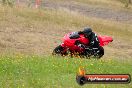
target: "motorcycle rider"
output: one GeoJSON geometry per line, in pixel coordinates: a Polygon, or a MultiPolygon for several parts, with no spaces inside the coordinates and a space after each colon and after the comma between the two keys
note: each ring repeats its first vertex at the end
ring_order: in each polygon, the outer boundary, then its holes
{"type": "Polygon", "coordinates": [[[99,48],[100,44],[98,39],[97,34],[94,33],[90,27],[85,27],[83,31],[79,31],[78,34],[84,34],[84,37],[88,39],[89,41],[88,47],[91,48],[99,48]]]}

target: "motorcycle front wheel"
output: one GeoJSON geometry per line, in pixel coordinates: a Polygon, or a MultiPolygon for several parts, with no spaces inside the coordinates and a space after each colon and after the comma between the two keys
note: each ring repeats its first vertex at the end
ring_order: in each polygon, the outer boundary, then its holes
{"type": "Polygon", "coordinates": [[[94,55],[97,59],[101,59],[99,58],[103,57],[104,53],[104,48],[100,46],[98,50],[97,54],[94,55]]]}

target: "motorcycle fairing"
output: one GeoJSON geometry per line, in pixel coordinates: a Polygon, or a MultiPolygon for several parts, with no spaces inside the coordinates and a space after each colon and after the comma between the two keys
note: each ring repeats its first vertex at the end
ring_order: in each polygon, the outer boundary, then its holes
{"type": "Polygon", "coordinates": [[[113,38],[109,36],[103,36],[99,35],[98,37],[100,44],[100,46],[104,46],[109,44],[109,43],[113,41],[113,38]]]}

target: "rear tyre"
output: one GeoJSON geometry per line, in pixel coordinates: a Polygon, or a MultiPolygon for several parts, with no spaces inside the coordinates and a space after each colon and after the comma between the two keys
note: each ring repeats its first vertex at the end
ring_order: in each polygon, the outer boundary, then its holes
{"type": "Polygon", "coordinates": [[[67,54],[66,50],[64,53],[64,48],[60,45],[58,46],[53,50],[52,55],[63,55],[61,56],[66,55],[67,55],[67,54]]]}

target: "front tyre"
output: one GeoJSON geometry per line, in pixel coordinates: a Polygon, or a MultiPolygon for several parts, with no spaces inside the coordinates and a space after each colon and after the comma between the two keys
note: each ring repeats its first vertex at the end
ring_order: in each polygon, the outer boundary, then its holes
{"type": "Polygon", "coordinates": [[[104,49],[101,45],[98,50],[97,57],[99,60],[104,54],[104,49]]]}

